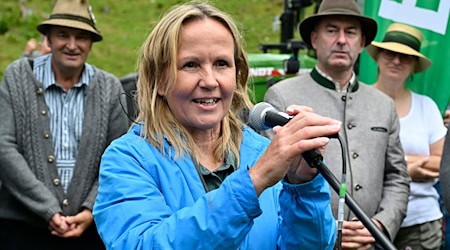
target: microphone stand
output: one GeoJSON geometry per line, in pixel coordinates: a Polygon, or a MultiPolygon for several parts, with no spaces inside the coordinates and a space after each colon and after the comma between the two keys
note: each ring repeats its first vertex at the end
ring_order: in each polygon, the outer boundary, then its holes
{"type": "MultiPolygon", "coordinates": [[[[387,237],[373,222],[364,212],[355,201],[347,191],[346,196],[345,202],[350,209],[363,224],[368,230],[380,245],[385,249],[392,250],[396,250],[396,247],[392,243],[387,237]]],[[[310,167],[316,168],[318,169],[335,192],[339,194],[339,181],[327,167],[323,162],[323,158],[321,154],[316,150],[311,150],[303,153],[302,155],[310,167]]]]}

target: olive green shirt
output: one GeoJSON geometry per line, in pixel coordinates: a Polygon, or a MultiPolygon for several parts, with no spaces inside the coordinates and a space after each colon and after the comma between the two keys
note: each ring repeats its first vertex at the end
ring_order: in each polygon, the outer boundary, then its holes
{"type": "Polygon", "coordinates": [[[211,191],[218,188],[228,175],[229,175],[234,172],[237,168],[235,167],[236,165],[235,161],[236,161],[234,154],[230,153],[225,158],[225,163],[214,171],[211,171],[206,168],[200,164],[198,165],[199,170],[206,186],[205,188],[207,192],[211,191]]]}

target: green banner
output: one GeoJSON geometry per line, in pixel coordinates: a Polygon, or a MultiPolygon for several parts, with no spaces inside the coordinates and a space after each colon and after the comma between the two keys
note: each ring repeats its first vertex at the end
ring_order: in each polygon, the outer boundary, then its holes
{"type": "MultiPolygon", "coordinates": [[[[414,74],[413,78],[408,80],[407,87],[416,92],[431,97],[437,104],[443,114],[450,100],[450,26],[449,22],[450,0],[364,0],[364,14],[373,18],[377,21],[378,27],[378,31],[375,41],[381,41],[389,25],[393,22],[397,22],[407,24],[419,29],[423,33],[424,37],[421,48],[421,53],[428,57],[433,63],[429,69],[420,73],[414,74]]],[[[372,84],[376,81],[377,75],[377,67],[375,62],[364,49],[360,59],[359,78],[362,82],[372,84]]]]}

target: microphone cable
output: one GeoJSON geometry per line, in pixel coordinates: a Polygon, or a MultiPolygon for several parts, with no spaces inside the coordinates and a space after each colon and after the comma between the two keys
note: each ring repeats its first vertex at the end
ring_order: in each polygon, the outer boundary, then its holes
{"type": "Polygon", "coordinates": [[[346,165],[346,157],[345,153],[346,151],[346,147],[345,143],[339,135],[337,137],[341,147],[342,161],[342,173],[341,180],[339,188],[338,214],[337,233],[337,239],[338,249],[341,250],[342,248],[342,235],[344,216],[344,208],[346,196],[347,189],[346,184],[346,176],[347,172],[346,165]]]}
{"type": "MultiPolygon", "coordinates": [[[[121,98],[119,98],[119,103],[123,112],[124,112],[129,120],[130,121],[135,124],[141,124],[140,122],[136,122],[134,118],[132,117],[131,116],[124,106],[124,105],[121,98]]],[[[127,98],[134,100],[134,95],[131,94],[126,92],[122,92],[121,95],[121,96],[123,95],[127,98]]],[[[137,109],[134,101],[132,101],[132,104],[135,111],[137,109]]]]}
{"type": "MultiPolygon", "coordinates": [[[[337,239],[338,249],[342,250],[342,234],[345,208],[344,207],[347,188],[346,185],[347,163],[347,156],[349,160],[350,158],[350,153],[347,148],[348,142],[347,130],[345,125],[346,121],[346,113],[348,98],[349,98],[348,94],[351,89],[352,85],[350,82],[347,86],[345,94],[342,98],[344,98],[344,104],[343,121],[344,125],[343,130],[345,137],[345,143],[338,134],[338,140],[341,146],[342,160],[342,175],[339,190],[338,213],[338,223],[337,227],[338,231],[337,239]]],[[[350,160],[348,163],[351,170],[350,160]]],[[[351,178],[352,180],[352,175],[351,178]]]]}

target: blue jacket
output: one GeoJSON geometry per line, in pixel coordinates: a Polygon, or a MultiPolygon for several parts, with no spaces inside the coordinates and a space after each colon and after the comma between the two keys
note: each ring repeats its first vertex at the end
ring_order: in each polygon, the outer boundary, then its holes
{"type": "Polygon", "coordinates": [[[272,187],[265,190],[258,199],[248,172],[267,147],[270,141],[246,127],[243,131],[243,140],[240,150],[240,168],[226,178],[218,189],[206,193],[192,160],[189,156],[173,160],[174,151],[166,141],[166,157],[139,135],[141,127],[137,124],[130,132],[113,142],[104,153],[101,162],[98,193],[93,214],[100,235],[108,249],[277,249],[277,245],[280,249],[332,249],[335,242],[336,224],[331,212],[329,187],[320,174],[309,183],[293,185],[283,181],[272,187]]]}

